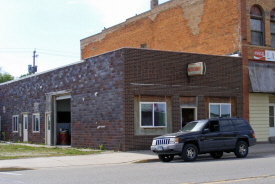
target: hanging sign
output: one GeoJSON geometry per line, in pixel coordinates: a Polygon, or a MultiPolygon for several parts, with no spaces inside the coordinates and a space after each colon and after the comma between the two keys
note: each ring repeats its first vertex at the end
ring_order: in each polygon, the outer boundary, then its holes
{"type": "Polygon", "coordinates": [[[206,66],[204,62],[196,62],[198,63],[194,63],[188,64],[188,76],[194,76],[205,75],[206,71],[206,66]]]}

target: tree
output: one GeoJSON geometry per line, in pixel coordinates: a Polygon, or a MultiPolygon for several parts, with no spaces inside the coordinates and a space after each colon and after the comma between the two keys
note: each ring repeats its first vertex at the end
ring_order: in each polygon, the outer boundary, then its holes
{"type": "Polygon", "coordinates": [[[10,75],[9,73],[3,72],[2,71],[0,67],[0,83],[3,83],[14,79],[14,76],[10,75]]]}

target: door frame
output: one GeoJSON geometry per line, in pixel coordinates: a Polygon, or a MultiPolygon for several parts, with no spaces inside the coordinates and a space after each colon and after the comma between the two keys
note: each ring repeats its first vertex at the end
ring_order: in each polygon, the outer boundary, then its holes
{"type": "Polygon", "coordinates": [[[182,127],[182,109],[194,109],[194,121],[197,120],[197,107],[181,107],[180,110],[181,111],[180,114],[180,127],[182,127]]]}
{"type": "MultiPolygon", "coordinates": [[[[274,137],[275,135],[275,126],[271,128],[269,124],[269,135],[270,137],[274,137]]],[[[274,107],[274,122],[275,120],[275,103],[269,103],[269,107],[272,106],[274,107]]]]}
{"type": "Polygon", "coordinates": [[[50,142],[51,143],[47,144],[48,142],[47,143],[48,137],[48,128],[47,124],[48,126],[47,120],[47,116],[50,116],[51,122],[52,122],[52,120],[51,113],[50,112],[46,112],[45,115],[45,145],[49,145],[49,146],[53,145],[51,144],[52,140],[51,138],[52,128],[52,123],[51,123],[51,128],[50,133],[49,137],[50,135],[50,142]]]}
{"type": "Polygon", "coordinates": [[[23,131],[23,142],[26,142],[24,141],[28,142],[28,134],[29,130],[28,132],[29,128],[29,125],[28,120],[29,122],[28,113],[24,113],[22,114],[23,116],[23,127],[22,125],[23,129],[22,127],[23,131]],[[27,132],[26,130],[27,134],[25,135],[25,117],[27,117],[27,132]],[[25,137],[26,136],[26,140],[24,139],[25,137]]]}

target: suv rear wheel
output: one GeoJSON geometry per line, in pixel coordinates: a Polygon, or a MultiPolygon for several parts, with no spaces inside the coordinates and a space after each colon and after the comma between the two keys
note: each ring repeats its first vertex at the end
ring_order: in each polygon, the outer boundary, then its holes
{"type": "Polygon", "coordinates": [[[213,157],[215,159],[221,158],[223,156],[223,152],[221,151],[217,151],[219,152],[212,152],[210,153],[211,157],[213,157]]]}
{"type": "Polygon", "coordinates": [[[158,155],[159,159],[163,162],[169,162],[173,160],[174,156],[175,155],[158,155]]]}
{"type": "Polygon", "coordinates": [[[236,157],[241,158],[243,158],[247,156],[248,152],[248,147],[247,143],[243,141],[239,141],[239,143],[238,141],[234,152],[236,156],[236,157]]]}
{"type": "Polygon", "coordinates": [[[182,157],[184,161],[189,162],[195,161],[198,155],[198,151],[197,147],[193,144],[188,144],[184,146],[182,153],[182,157]]]}

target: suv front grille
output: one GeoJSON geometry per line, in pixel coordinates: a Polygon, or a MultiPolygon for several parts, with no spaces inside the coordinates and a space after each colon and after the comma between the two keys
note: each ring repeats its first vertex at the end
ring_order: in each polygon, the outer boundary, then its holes
{"type": "Polygon", "coordinates": [[[165,145],[170,143],[170,139],[157,139],[156,141],[156,145],[165,145]]]}

